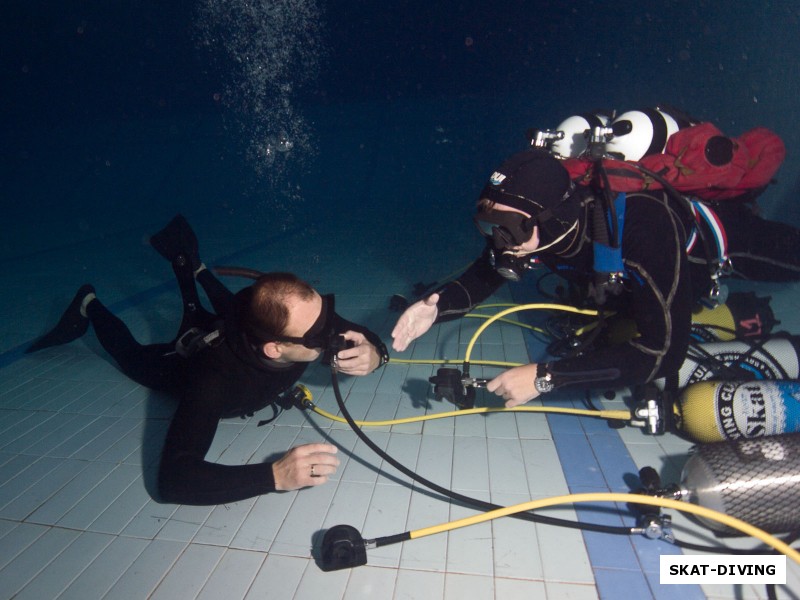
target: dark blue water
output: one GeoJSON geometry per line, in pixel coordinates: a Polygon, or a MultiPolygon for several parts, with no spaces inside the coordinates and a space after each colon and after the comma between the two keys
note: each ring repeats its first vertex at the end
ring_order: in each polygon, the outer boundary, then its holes
{"type": "MultiPolygon", "coordinates": [[[[781,133],[790,151],[777,185],[764,200],[766,214],[784,214],[800,224],[795,198],[800,190],[800,112],[799,93],[800,9],[794,2],[743,0],[734,4],[708,1],[530,1],[458,2],[341,0],[336,2],[288,0],[251,2],[253,14],[244,15],[243,2],[129,0],[124,2],[9,0],[0,23],[0,63],[4,85],[0,101],[3,137],[4,205],[19,207],[27,195],[38,197],[30,172],[47,168],[41,153],[53,128],[75,127],[82,135],[70,134],[70,153],[92,159],[108,152],[107,137],[95,135],[95,125],[143,120],[218,117],[240,126],[225,128],[223,145],[231,146],[246,180],[248,145],[256,144],[262,171],[268,138],[284,131],[298,143],[292,159],[281,158],[280,181],[330,167],[325,162],[343,157],[337,142],[353,132],[337,131],[336,111],[344,106],[367,105],[384,119],[366,134],[385,141],[399,157],[423,156],[434,161],[444,154],[434,144],[452,140],[435,181],[438,190],[474,189],[503,156],[524,146],[523,131],[529,127],[553,127],[568,115],[600,107],[624,110],[663,102],[681,107],[734,135],[761,124],[781,133]],[[244,74],[234,54],[248,47],[259,51],[249,60],[269,66],[277,53],[294,52],[287,71],[256,82],[258,69],[244,74]],[[276,26],[310,6],[319,16],[270,48],[266,41],[276,26]],[[407,135],[406,123],[423,117],[445,130],[441,136],[407,135]],[[268,103],[283,88],[291,113],[268,103]],[[462,165],[475,175],[466,182],[463,169],[452,173],[451,164],[462,165]],[[203,28],[217,37],[201,45],[203,28]],[[245,45],[230,45],[235,36],[245,45]]],[[[432,185],[431,173],[408,170],[407,183],[418,188],[432,185]]],[[[374,190],[391,195],[393,182],[376,178],[374,190]]],[[[54,195],[50,188],[35,201],[42,211],[54,195]]],[[[165,132],[154,128],[151,137],[160,146],[165,132]]],[[[346,164],[357,170],[357,155],[346,164]]],[[[306,197],[319,191],[307,186],[306,197]]]]}

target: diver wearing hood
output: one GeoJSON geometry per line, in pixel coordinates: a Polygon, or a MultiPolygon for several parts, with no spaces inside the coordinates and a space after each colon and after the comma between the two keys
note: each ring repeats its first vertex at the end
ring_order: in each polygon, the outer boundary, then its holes
{"type": "MultiPolygon", "coordinates": [[[[677,372],[684,359],[690,339],[692,309],[711,288],[708,264],[719,256],[706,256],[707,249],[698,243],[687,254],[687,241],[696,225],[693,216],[663,190],[620,194],[610,210],[591,186],[575,186],[562,162],[544,149],[531,149],[509,157],[492,175],[480,194],[475,222],[487,241],[484,253],[462,275],[406,309],[392,332],[394,350],[403,351],[434,324],[463,316],[509,280],[518,280],[535,260],[584,290],[587,305],[600,305],[634,321],[637,332],[634,338],[587,350],[577,356],[511,368],[489,382],[486,389],[504,398],[508,407],[519,405],[555,388],[567,386],[614,388],[644,383],[677,372]]],[[[788,225],[762,220],[744,203],[728,202],[714,207],[725,230],[734,277],[766,281],[788,281],[800,279],[800,231],[788,225]]]]}
{"type": "Polygon", "coordinates": [[[179,399],[163,448],[158,476],[159,501],[199,505],[223,504],[279,490],[290,490],[325,483],[338,465],[335,446],[325,443],[307,444],[294,447],[276,461],[242,465],[222,465],[205,460],[221,418],[244,417],[278,401],[302,376],[308,364],[323,355],[323,360],[335,360],[338,371],[353,375],[367,375],[389,359],[380,337],[365,328],[346,321],[334,312],[333,295],[321,296],[310,285],[289,273],[267,273],[234,295],[200,261],[195,237],[188,223],[180,215],[150,240],[155,249],[171,262],[181,290],[184,312],[176,341],[142,346],[134,339],[126,325],[100,302],[91,286],[82,286],[55,328],[27,349],[31,352],[77,339],[92,325],[101,344],[128,377],[149,388],[164,391],[179,399]],[[215,310],[214,314],[202,308],[195,281],[202,285],[215,310]]]}

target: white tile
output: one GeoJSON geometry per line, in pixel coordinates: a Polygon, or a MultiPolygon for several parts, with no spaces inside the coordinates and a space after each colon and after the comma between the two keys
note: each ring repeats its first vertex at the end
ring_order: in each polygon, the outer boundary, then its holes
{"type": "MultiPolygon", "coordinates": [[[[540,547],[536,523],[509,517],[504,517],[492,521],[493,556],[494,572],[497,577],[504,577],[514,579],[542,580],[544,576],[541,553],[548,549],[540,547]]],[[[511,506],[531,500],[529,496],[523,495],[503,494],[492,494],[493,501],[502,506],[511,506]]]]}
{"type": "Polygon", "coordinates": [[[215,507],[201,506],[180,505],[170,517],[158,533],[156,538],[162,540],[168,540],[182,542],[187,542],[191,541],[203,525],[215,507]]]}
{"type": "Polygon", "coordinates": [[[124,465],[117,465],[104,479],[79,501],[57,522],[58,526],[80,529],[86,529],[109,507],[140,474],[140,469],[134,466],[124,465]]]}
{"type": "MultiPolygon", "coordinates": [[[[594,579],[590,563],[582,535],[579,531],[548,525],[537,524],[536,528],[545,581],[558,581],[593,584],[594,579]]],[[[573,520],[578,519],[573,511],[558,511],[557,517],[573,520]]]]}
{"type": "Polygon", "coordinates": [[[43,598],[56,598],[82,572],[103,552],[114,539],[112,536],[90,533],[82,533],[42,571],[26,586],[20,591],[16,598],[23,599],[39,600],[43,598]]]}
{"type": "MultiPolygon", "coordinates": [[[[416,538],[403,543],[401,555],[401,568],[417,570],[445,570],[448,550],[448,538],[446,534],[434,534],[429,536],[416,538]]],[[[408,530],[424,529],[449,522],[449,503],[445,500],[418,492],[413,495],[409,509],[408,530]]]]}
{"type": "MultiPolygon", "coordinates": [[[[536,580],[508,579],[496,577],[494,581],[495,589],[495,598],[505,600],[529,600],[537,598],[547,598],[545,582],[536,580]]],[[[552,596],[553,600],[558,600],[559,596],[552,596]]]]}
{"type": "Polygon", "coordinates": [[[19,520],[23,520],[49,500],[55,494],[83,471],[88,465],[84,462],[65,459],[58,461],[59,465],[45,477],[36,482],[13,500],[0,509],[0,517],[19,520]]]}
{"type": "MultiPolygon", "coordinates": [[[[407,569],[402,569],[398,571],[395,589],[394,600],[440,600],[444,597],[445,577],[445,573],[441,572],[422,571],[407,569]]],[[[469,595],[465,597],[473,598],[475,596],[469,595]]]]}
{"type": "Polygon", "coordinates": [[[31,522],[50,524],[55,524],[83,498],[87,496],[97,485],[105,479],[115,466],[109,463],[88,463],[85,469],[76,476],[30,515],[27,520],[31,522]]]}
{"type": "Polygon", "coordinates": [[[150,496],[146,489],[142,476],[138,476],[113,502],[88,526],[92,531],[117,534],[123,530],[150,500],[150,496]]]}
{"type": "Polygon", "coordinates": [[[124,572],[114,583],[104,598],[126,600],[136,597],[148,597],[171,570],[186,546],[184,543],[172,541],[156,540],[148,543],[142,552],[131,562],[126,564],[127,568],[124,572]]]}
{"type": "Polygon", "coordinates": [[[422,437],[417,465],[415,471],[420,475],[444,487],[449,487],[451,479],[454,437],[435,435],[430,435],[426,432],[422,437]]]}
{"type": "Polygon", "coordinates": [[[363,566],[352,570],[348,583],[343,595],[343,600],[355,600],[377,598],[391,598],[394,593],[397,571],[393,569],[376,568],[367,566],[363,566]]]}
{"type": "MultiPolygon", "coordinates": [[[[452,530],[447,534],[448,538],[447,566],[445,570],[449,573],[463,573],[490,577],[494,574],[492,549],[494,540],[491,522],[485,522],[452,530]]],[[[450,517],[451,521],[473,516],[481,513],[475,510],[453,505],[451,509],[450,517]]]]}
{"type": "Polygon", "coordinates": [[[266,558],[244,599],[249,600],[285,600],[289,598],[295,598],[295,594],[304,573],[311,561],[306,558],[291,557],[270,554],[266,558]]]}
{"type": "Polygon", "coordinates": [[[0,568],[4,568],[14,560],[32,544],[48,532],[51,528],[30,524],[22,523],[16,525],[5,534],[0,540],[0,568]]]}
{"type": "Polygon", "coordinates": [[[79,430],[71,437],[51,450],[50,453],[52,456],[65,457],[71,457],[113,425],[118,419],[110,417],[95,417],[86,422],[85,426],[79,430]]]}
{"type": "Polygon", "coordinates": [[[230,547],[248,550],[257,550],[266,551],[271,547],[284,520],[298,492],[286,492],[269,494],[257,498],[235,535],[230,543],[230,547]]]}
{"type": "Polygon", "coordinates": [[[0,569],[0,590],[9,597],[13,597],[17,593],[42,571],[66,548],[79,536],[78,532],[61,529],[51,529],[14,557],[4,568],[0,569]]]}
{"type": "MultiPolygon", "coordinates": [[[[407,531],[406,525],[407,521],[411,491],[410,487],[391,485],[377,485],[370,501],[366,518],[361,533],[365,539],[373,539],[401,534],[407,531]]],[[[369,565],[395,567],[399,565],[402,543],[395,543],[368,550],[367,557],[369,565]]]]}
{"type": "Polygon", "coordinates": [[[547,598],[570,600],[596,600],[600,598],[598,591],[595,586],[587,584],[575,584],[567,582],[547,581],[545,584],[547,598]]]}
{"type": "Polygon", "coordinates": [[[116,538],[89,564],[63,592],[58,598],[62,600],[74,599],[81,600],[92,597],[102,597],[137,558],[147,546],[148,542],[129,538],[116,538]]]}
{"type": "Polygon", "coordinates": [[[193,543],[228,546],[249,514],[256,501],[255,497],[237,502],[221,505],[214,507],[211,513],[193,539],[193,543]]]}
{"type": "Polygon", "coordinates": [[[515,439],[501,439],[491,438],[488,440],[489,472],[491,489],[495,491],[513,493],[524,493],[528,491],[528,486],[520,441],[515,439]]]}
{"type": "MultiPolygon", "coordinates": [[[[419,457],[420,447],[422,439],[420,435],[399,433],[393,431],[386,448],[387,454],[393,458],[399,464],[407,469],[415,470],[419,457]]],[[[408,484],[411,480],[408,476],[400,472],[395,466],[384,460],[381,465],[381,477],[378,482],[383,484],[396,483],[408,484]]]]}
{"type": "Polygon", "coordinates": [[[195,599],[204,586],[211,573],[215,570],[225,551],[223,548],[190,543],[154,591],[149,597],[153,600],[195,599]]]}
{"type": "Polygon", "coordinates": [[[312,488],[307,488],[299,492],[288,513],[283,521],[274,542],[269,551],[274,553],[300,557],[307,557],[311,555],[312,538],[321,528],[336,489],[334,481],[327,484],[312,488]]]}
{"type": "Polygon", "coordinates": [[[198,596],[198,600],[215,600],[221,598],[235,599],[244,598],[263,564],[266,557],[265,553],[236,550],[226,550],[221,559],[198,596]]]}
{"type": "Polygon", "coordinates": [[[456,436],[454,441],[453,458],[452,487],[464,490],[470,490],[489,491],[489,469],[487,441],[485,437],[468,437],[456,436]]]}
{"type": "Polygon", "coordinates": [[[108,428],[71,456],[81,460],[96,460],[111,449],[119,440],[129,434],[138,423],[132,419],[117,419],[108,428]]]}
{"type": "Polygon", "coordinates": [[[332,600],[342,598],[347,587],[350,575],[348,570],[325,572],[321,571],[310,559],[305,571],[299,582],[294,596],[294,600],[317,600],[324,597],[332,600]]]}
{"type": "Polygon", "coordinates": [[[62,464],[62,460],[43,457],[33,462],[23,470],[4,482],[0,487],[0,507],[4,507],[23,494],[29,489],[51,473],[62,464]]]}
{"type": "Polygon", "coordinates": [[[488,599],[494,597],[494,583],[492,578],[487,576],[481,576],[453,573],[447,573],[445,577],[445,586],[443,600],[458,600],[467,597],[477,599],[488,599]]]}

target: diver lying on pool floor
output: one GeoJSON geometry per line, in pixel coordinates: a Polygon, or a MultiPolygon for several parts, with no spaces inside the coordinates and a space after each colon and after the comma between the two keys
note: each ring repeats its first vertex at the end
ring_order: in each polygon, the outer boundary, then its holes
{"type": "Polygon", "coordinates": [[[232,466],[205,461],[220,419],[249,415],[275,402],[300,379],[309,363],[325,353],[323,360],[334,360],[340,373],[365,376],[388,361],[388,354],[378,336],[365,328],[346,321],[334,312],[334,295],[323,296],[291,273],[267,273],[234,295],[200,261],[196,236],[180,214],[150,240],[155,249],[171,262],[181,290],[184,312],[176,341],[142,346],[133,338],[126,325],[101,303],[91,285],[82,286],[55,328],[32,345],[28,352],[71,341],[83,335],[91,324],[100,343],[129,378],[151,389],[162,390],[180,399],[165,441],[158,477],[160,501],[200,505],[223,504],[275,491],[291,490],[325,483],[339,465],[336,446],[325,443],[306,444],[292,448],[276,461],[232,466]],[[200,282],[214,307],[214,314],[201,307],[195,280],[200,282]]]}

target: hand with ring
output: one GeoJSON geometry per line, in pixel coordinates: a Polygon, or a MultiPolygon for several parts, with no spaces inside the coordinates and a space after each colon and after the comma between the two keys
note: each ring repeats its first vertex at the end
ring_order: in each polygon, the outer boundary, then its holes
{"type": "Polygon", "coordinates": [[[335,473],[340,462],[336,455],[338,451],[336,446],[324,443],[315,443],[294,447],[272,465],[276,490],[283,491],[294,490],[304,487],[321,485],[327,482],[329,477],[335,473]]]}

